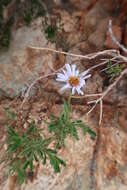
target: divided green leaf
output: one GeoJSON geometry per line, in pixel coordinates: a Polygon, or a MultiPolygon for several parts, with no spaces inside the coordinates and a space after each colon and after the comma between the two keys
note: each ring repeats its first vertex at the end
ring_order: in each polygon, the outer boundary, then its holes
{"type": "MultiPolygon", "coordinates": [[[[81,128],[83,132],[84,136],[87,132],[92,138],[96,138],[96,133],[91,129],[87,126],[80,120],[73,121],[70,117],[71,108],[70,100],[70,98],[68,102],[64,101],[63,110],[60,116],[61,117],[57,117],[52,115],[49,123],[45,122],[48,126],[49,131],[52,135],[48,138],[44,138],[40,132],[41,130],[37,128],[34,122],[31,122],[28,129],[26,129],[22,132],[14,125],[8,125],[7,147],[8,147],[6,154],[6,160],[4,156],[4,161],[9,167],[9,171],[10,175],[16,175],[19,183],[20,184],[24,183],[27,179],[29,172],[32,176],[34,173],[35,164],[43,163],[41,164],[45,165],[47,162],[47,160],[49,160],[51,165],[53,168],[55,173],[60,172],[62,164],[64,166],[66,166],[66,162],[57,156],[57,152],[56,150],[64,146],[65,146],[65,140],[68,136],[72,136],[75,140],[79,140],[78,131],[79,128],[81,128]],[[51,148],[49,148],[49,146],[52,142],[55,143],[55,149],[51,148]]],[[[9,109],[7,107],[6,111],[10,120],[15,120],[15,122],[17,118],[16,114],[9,109]]]]}
{"type": "Polygon", "coordinates": [[[32,121],[29,128],[26,132],[19,135],[13,127],[11,126],[8,127],[8,136],[7,141],[8,147],[7,154],[8,160],[7,160],[9,167],[9,173],[12,175],[16,175],[18,179],[18,181],[21,185],[26,179],[28,171],[29,172],[34,173],[34,163],[40,163],[42,160],[42,164],[46,164],[47,158],[49,159],[51,164],[53,167],[55,172],[60,172],[60,169],[61,165],[65,166],[65,162],[57,156],[57,152],[53,149],[49,149],[48,147],[51,142],[51,138],[44,139],[40,134],[38,129],[34,123],[32,121]]]}
{"type": "Polygon", "coordinates": [[[60,116],[61,117],[58,117],[52,116],[50,122],[48,126],[49,132],[54,134],[55,138],[56,149],[61,148],[59,147],[65,146],[65,140],[68,135],[70,135],[75,138],[73,139],[79,140],[78,133],[78,131],[77,131],[79,127],[82,129],[84,136],[87,132],[92,138],[94,138],[96,137],[96,133],[82,122],[81,120],[73,121],[70,118],[70,113],[71,109],[70,102],[71,101],[67,102],[64,100],[64,107],[62,112],[60,116]]]}

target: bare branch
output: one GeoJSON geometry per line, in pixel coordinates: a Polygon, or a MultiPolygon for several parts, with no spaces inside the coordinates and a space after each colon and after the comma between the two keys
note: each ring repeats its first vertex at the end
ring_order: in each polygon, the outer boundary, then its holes
{"type": "Polygon", "coordinates": [[[45,50],[53,52],[62,54],[76,57],[90,60],[93,59],[94,59],[99,56],[102,55],[112,55],[110,56],[114,55],[112,56],[118,56],[119,55],[119,51],[114,49],[110,50],[106,50],[94,53],[93,53],[86,55],[80,55],[66,52],[62,51],[59,51],[51,48],[43,47],[39,47],[29,46],[29,48],[37,50],[45,50]]]}
{"type": "MultiPolygon", "coordinates": [[[[102,66],[108,63],[109,61],[109,59],[107,59],[107,60],[103,62],[93,66],[88,69],[89,72],[94,69],[98,67],[102,66]]],[[[110,59],[112,61],[119,57],[120,56],[116,56],[110,59]]]]}
{"type": "Polygon", "coordinates": [[[102,93],[99,93],[95,94],[87,94],[80,96],[76,96],[72,95],[71,97],[76,99],[80,99],[88,97],[93,97],[102,96],[102,93]]]}
{"type": "Polygon", "coordinates": [[[47,78],[56,74],[56,72],[52,73],[50,73],[44,76],[42,76],[33,81],[29,87],[28,88],[24,96],[23,103],[22,101],[21,108],[22,108],[24,104],[26,101],[26,100],[29,96],[31,90],[34,85],[41,80],[47,78]]]}
{"type": "Polygon", "coordinates": [[[92,107],[86,114],[87,115],[88,115],[93,111],[97,104],[96,102],[92,107]]]}
{"type": "Polygon", "coordinates": [[[112,27],[112,20],[109,20],[109,33],[112,40],[120,49],[127,53],[127,48],[123,47],[125,46],[121,44],[120,43],[113,34],[112,27]]]}
{"type": "Polygon", "coordinates": [[[87,104],[93,104],[94,103],[93,107],[91,108],[87,114],[91,113],[98,103],[103,100],[103,99],[116,85],[125,74],[127,74],[127,68],[125,69],[121,72],[121,73],[119,77],[117,77],[115,81],[103,92],[101,97],[95,100],[87,102],[89,103],[87,104]]]}
{"type": "Polygon", "coordinates": [[[102,121],[103,111],[103,101],[101,99],[100,104],[100,112],[99,125],[100,126],[102,121]]]}
{"type": "MultiPolygon", "coordinates": [[[[119,64],[119,63],[123,63],[123,61],[117,61],[116,63],[111,66],[113,67],[119,64]]],[[[100,71],[100,72],[104,72],[104,71],[108,70],[108,67],[105,68],[101,70],[100,71]]]]}

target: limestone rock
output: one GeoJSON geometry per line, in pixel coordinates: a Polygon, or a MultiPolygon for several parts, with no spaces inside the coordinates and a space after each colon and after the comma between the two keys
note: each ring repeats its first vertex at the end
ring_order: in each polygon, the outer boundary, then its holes
{"type": "Polygon", "coordinates": [[[0,91],[4,92],[5,95],[9,97],[14,97],[20,93],[29,83],[29,82],[34,80],[39,74],[40,72],[44,74],[45,74],[49,71],[49,67],[48,65],[52,66],[53,58],[53,54],[45,51],[43,51],[31,49],[28,47],[31,46],[42,47],[47,46],[47,41],[45,37],[45,35],[42,31],[42,26],[41,19],[38,19],[33,22],[29,28],[25,26],[18,29],[17,30],[13,29],[13,36],[9,50],[6,52],[1,52],[0,57],[0,91]]]}
{"type": "Polygon", "coordinates": [[[123,106],[127,105],[127,77],[126,77],[122,79],[121,79],[119,83],[118,82],[117,86],[112,89],[112,91],[110,91],[107,95],[104,100],[109,103],[112,104],[114,104],[118,106],[125,107],[123,106]]]}
{"type": "Polygon", "coordinates": [[[96,31],[91,34],[88,39],[89,43],[94,45],[98,48],[102,48],[104,46],[106,31],[107,33],[108,26],[109,18],[104,19],[100,20],[100,21],[96,27],[96,31]]]}

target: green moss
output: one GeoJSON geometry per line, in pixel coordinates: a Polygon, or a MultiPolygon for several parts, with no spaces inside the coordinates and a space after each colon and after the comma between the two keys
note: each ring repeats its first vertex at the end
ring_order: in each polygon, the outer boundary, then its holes
{"type": "Polygon", "coordinates": [[[5,26],[3,30],[3,32],[0,39],[1,45],[1,46],[5,47],[9,47],[11,36],[11,32],[9,27],[7,26],[5,26]]]}
{"type": "Polygon", "coordinates": [[[54,42],[56,36],[57,28],[56,26],[51,24],[52,25],[47,25],[45,28],[45,32],[47,39],[51,41],[52,42],[54,42]]]}
{"type": "Polygon", "coordinates": [[[4,7],[5,7],[10,3],[11,3],[12,0],[1,0],[0,3],[0,48],[5,47],[9,47],[11,36],[11,30],[10,28],[12,24],[12,20],[9,20],[9,22],[5,23],[3,19],[3,11],[4,7]]]}
{"type": "Polygon", "coordinates": [[[30,25],[30,24],[32,20],[32,16],[31,11],[30,12],[26,12],[24,18],[24,22],[25,20],[26,25],[30,25]]]}
{"type": "Polygon", "coordinates": [[[26,24],[26,25],[30,25],[31,21],[35,18],[42,16],[46,15],[44,14],[46,13],[44,8],[42,4],[37,0],[30,0],[30,1],[27,8],[26,9],[24,13],[24,20],[26,24]]]}

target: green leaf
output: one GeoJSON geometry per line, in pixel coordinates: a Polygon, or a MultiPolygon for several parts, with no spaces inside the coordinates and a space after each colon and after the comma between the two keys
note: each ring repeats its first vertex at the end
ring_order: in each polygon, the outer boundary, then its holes
{"type": "Polygon", "coordinates": [[[32,157],[29,163],[31,172],[33,172],[33,160],[32,157]]]}
{"type": "Polygon", "coordinates": [[[15,131],[13,127],[9,125],[8,128],[8,135],[13,136],[19,136],[17,132],[15,131]]]}
{"type": "Polygon", "coordinates": [[[111,60],[109,60],[107,67],[106,74],[108,74],[110,78],[111,76],[112,78],[118,76],[124,67],[125,66],[120,64],[114,65],[113,65],[111,60]]]}
{"type": "Polygon", "coordinates": [[[11,144],[10,146],[9,144],[8,151],[9,153],[13,153],[14,152],[18,149],[20,145],[18,144],[11,144]]]}
{"type": "Polygon", "coordinates": [[[54,150],[52,149],[47,148],[49,149],[46,149],[46,152],[53,154],[54,154],[58,153],[54,150]]]}
{"type": "Polygon", "coordinates": [[[46,163],[47,156],[46,158],[46,153],[44,151],[43,156],[44,154],[43,161],[43,165],[47,164],[46,163]]]}
{"type": "Polygon", "coordinates": [[[71,127],[70,125],[70,131],[73,137],[77,140],[79,140],[78,133],[76,128],[73,124],[71,127]]]}
{"type": "Polygon", "coordinates": [[[63,99],[64,103],[64,109],[61,115],[61,118],[65,123],[68,122],[70,115],[70,108],[68,102],[67,102],[64,100],[63,99]]]}
{"type": "Polygon", "coordinates": [[[78,120],[72,123],[76,124],[75,125],[81,128],[82,128],[84,136],[87,132],[92,138],[94,138],[96,137],[96,133],[86,125],[80,120],[78,120]]]}
{"type": "Polygon", "coordinates": [[[51,123],[52,124],[48,125],[49,132],[51,133],[55,131],[56,130],[56,126],[55,125],[51,123]]]}
{"type": "Polygon", "coordinates": [[[89,135],[93,138],[95,138],[96,137],[96,133],[92,130],[89,128],[88,127],[87,131],[89,135]]]}
{"type": "Polygon", "coordinates": [[[16,113],[15,112],[10,110],[10,108],[5,108],[5,110],[8,115],[8,119],[12,120],[16,120],[16,113]]]}
{"type": "Polygon", "coordinates": [[[66,163],[55,155],[53,154],[49,154],[48,152],[48,154],[50,161],[50,162],[54,169],[55,174],[56,173],[60,172],[60,165],[62,165],[66,166],[66,163]]]}
{"type": "Polygon", "coordinates": [[[27,130],[27,134],[33,133],[37,133],[37,129],[35,124],[36,123],[32,122],[31,121],[29,129],[27,130]]]}
{"type": "Polygon", "coordinates": [[[26,170],[30,163],[28,159],[27,161],[25,161],[23,168],[25,170],[26,170]]]}
{"type": "Polygon", "coordinates": [[[47,164],[46,163],[46,155],[44,151],[40,150],[37,151],[38,156],[42,161],[43,165],[47,164]]]}
{"type": "Polygon", "coordinates": [[[57,143],[56,144],[56,150],[59,149],[61,148],[59,147],[61,147],[59,142],[57,143]]]}
{"type": "Polygon", "coordinates": [[[20,168],[18,170],[18,174],[17,178],[18,176],[18,181],[20,185],[23,184],[26,178],[26,174],[24,169],[20,168]]]}

